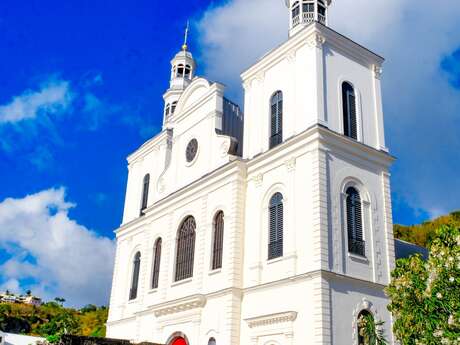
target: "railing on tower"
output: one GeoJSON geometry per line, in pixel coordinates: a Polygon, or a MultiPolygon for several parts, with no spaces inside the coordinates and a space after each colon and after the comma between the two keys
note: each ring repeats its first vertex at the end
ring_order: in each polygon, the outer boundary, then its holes
{"type": "Polygon", "coordinates": [[[300,15],[297,15],[293,17],[292,22],[293,27],[298,26],[296,25],[300,24],[300,15]]]}
{"type": "Polygon", "coordinates": [[[326,25],[326,17],[323,15],[319,13],[318,14],[318,20],[321,24],[326,25]]]}
{"type": "Polygon", "coordinates": [[[303,23],[310,23],[314,21],[315,20],[314,15],[314,13],[312,12],[304,12],[303,15],[303,23]]]}

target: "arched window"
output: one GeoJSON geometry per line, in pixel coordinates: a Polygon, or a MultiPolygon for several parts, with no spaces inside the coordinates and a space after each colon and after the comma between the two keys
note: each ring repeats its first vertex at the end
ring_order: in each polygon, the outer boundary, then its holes
{"type": "Polygon", "coordinates": [[[141,257],[141,253],[139,252],[138,251],[135,255],[133,263],[132,280],[129,298],[131,300],[133,300],[137,298],[138,291],[139,277],[140,271],[141,257]]]}
{"type": "Polygon", "coordinates": [[[179,64],[177,68],[177,70],[176,77],[181,78],[183,77],[184,73],[184,66],[183,64],[179,64]]]}
{"type": "Polygon", "coordinates": [[[191,73],[191,67],[188,65],[185,66],[185,71],[184,76],[185,78],[190,79],[191,73]]]}
{"type": "Polygon", "coordinates": [[[346,202],[347,218],[348,248],[350,253],[357,254],[365,257],[365,243],[363,239],[363,230],[362,209],[361,198],[359,192],[353,187],[349,187],[346,192],[347,196],[346,202]]]}
{"type": "Polygon", "coordinates": [[[282,143],[282,129],[283,107],[283,94],[281,91],[277,91],[272,97],[270,102],[271,106],[271,124],[270,149],[282,143]]]}
{"type": "Polygon", "coordinates": [[[176,101],[172,103],[171,108],[171,114],[175,114],[174,113],[176,109],[177,105],[178,102],[176,101]]]}
{"type": "Polygon", "coordinates": [[[284,216],[283,201],[283,197],[281,193],[277,193],[270,198],[269,211],[269,233],[268,256],[268,260],[284,256],[283,255],[283,220],[284,216]]]}
{"type": "Polygon", "coordinates": [[[222,268],[223,242],[224,230],[224,213],[220,210],[216,215],[214,219],[213,226],[214,229],[213,233],[213,237],[212,268],[213,270],[222,268]]]}
{"type": "Polygon", "coordinates": [[[215,337],[214,339],[213,337],[209,339],[208,344],[209,345],[216,345],[216,342],[215,337]]]}
{"type": "Polygon", "coordinates": [[[162,239],[158,238],[155,243],[154,248],[154,259],[153,264],[152,285],[152,289],[154,289],[158,288],[159,283],[159,279],[160,267],[161,259],[162,239]]]}
{"type": "Polygon", "coordinates": [[[355,91],[352,85],[345,81],[342,85],[342,95],[343,113],[343,117],[344,135],[357,140],[358,138],[357,108],[356,101],[356,96],[355,91]]]}
{"type": "Polygon", "coordinates": [[[183,222],[178,232],[177,241],[176,264],[175,281],[178,281],[193,277],[194,260],[195,240],[196,233],[195,231],[196,227],[196,223],[195,220],[192,216],[188,216],[183,222]]]}
{"type": "Polygon", "coordinates": [[[367,325],[367,322],[371,320],[373,321],[373,316],[369,311],[365,310],[362,310],[358,316],[357,325],[359,326],[357,327],[358,333],[358,345],[366,345],[369,343],[367,338],[366,340],[366,334],[365,330],[367,325]]]}
{"type": "Polygon", "coordinates": [[[147,208],[148,204],[149,185],[150,183],[150,176],[151,175],[147,174],[144,176],[143,183],[143,189],[142,193],[141,208],[140,213],[141,215],[145,214],[142,212],[147,208]]]}

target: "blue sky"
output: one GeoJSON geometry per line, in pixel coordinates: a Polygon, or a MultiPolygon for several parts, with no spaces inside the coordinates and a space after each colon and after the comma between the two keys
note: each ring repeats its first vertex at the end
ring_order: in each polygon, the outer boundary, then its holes
{"type": "MultiPolygon", "coordinates": [[[[127,171],[125,157],[161,129],[163,105],[162,95],[168,86],[171,59],[181,46],[186,20],[192,20],[191,49],[198,61],[198,73],[227,84],[229,95],[238,101],[243,99],[238,74],[263,53],[285,39],[287,34],[286,13],[281,0],[169,1],[148,0],[122,1],[82,0],[65,2],[50,0],[1,0],[0,8],[0,228],[0,256],[0,289],[22,290],[30,288],[48,298],[63,295],[76,305],[88,303],[106,303],[110,282],[113,231],[121,222],[127,171]],[[91,266],[94,261],[109,261],[108,265],[93,268],[101,276],[100,281],[94,280],[94,274],[80,272],[81,285],[75,284],[65,271],[50,267],[57,259],[91,266]],[[80,248],[70,255],[73,241],[103,255],[92,257],[80,248]],[[37,248],[36,241],[47,247],[47,251],[37,248]],[[254,16],[261,7],[265,7],[262,16],[254,16]],[[10,235],[19,233],[20,240],[14,240],[10,235]],[[56,236],[44,237],[43,232],[51,232],[56,236]],[[96,282],[105,288],[94,289],[96,282]]],[[[383,80],[384,102],[388,145],[398,160],[392,172],[394,214],[395,222],[410,224],[460,208],[459,156],[460,54],[460,27],[456,24],[460,7],[455,1],[447,1],[445,12],[430,16],[429,26],[422,9],[430,4],[428,0],[382,1],[344,0],[331,9],[331,26],[387,58],[383,80]],[[360,2],[362,17],[359,23],[348,20],[353,1],[360,2]]]]}

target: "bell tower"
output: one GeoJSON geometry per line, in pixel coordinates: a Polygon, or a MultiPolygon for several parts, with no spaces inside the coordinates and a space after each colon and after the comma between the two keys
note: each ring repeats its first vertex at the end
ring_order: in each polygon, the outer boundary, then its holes
{"type": "Polygon", "coordinates": [[[180,52],[179,51],[171,61],[171,69],[170,86],[163,97],[165,102],[164,113],[163,127],[165,127],[170,118],[175,111],[176,106],[179,99],[184,90],[185,90],[192,81],[195,75],[196,67],[195,61],[191,53],[188,49],[188,43],[189,25],[187,22],[184,38],[184,43],[180,52]]]}
{"type": "Polygon", "coordinates": [[[313,22],[317,22],[327,26],[327,12],[332,0],[285,0],[286,5],[290,11],[290,29],[289,36],[292,36],[300,30],[308,25],[313,22]]]}

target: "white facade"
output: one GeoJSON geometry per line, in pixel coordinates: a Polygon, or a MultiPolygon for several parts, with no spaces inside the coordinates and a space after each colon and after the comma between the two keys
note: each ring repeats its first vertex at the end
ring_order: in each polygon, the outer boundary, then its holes
{"type": "Polygon", "coordinates": [[[15,334],[9,333],[4,333],[0,331],[0,345],[33,345],[42,344],[45,342],[45,338],[29,336],[15,334]]]}
{"type": "MultiPolygon", "coordinates": [[[[224,86],[196,77],[180,87],[171,86],[165,95],[165,103],[172,94],[178,101],[174,113],[164,117],[164,130],[129,157],[129,174],[123,223],[117,231],[117,247],[107,337],[168,344],[202,344],[243,345],[358,344],[357,318],[364,309],[384,321],[386,334],[392,345],[391,317],[386,308],[388,301],[383,291],[389,280],[394,261],[389,168],[393,161],[385,145],[380,80],[382,58],[316,21],[294,22],[291,17],[290,38],[242,74],[245,97],[244,136],[241,125],[242,115],[238,108],[224,98],[224,86]],[[179,227],[191,215],[196,223],[192,277],[178,280],[178,262],[182,260],[178,248],[179,227]],[[281,255],[269,260],[272,225],[270,199],[281,192],[283,205],[281,255]],[[349,187],[353,187],[360,195],[360,255],[350,248],[349,187]],[[354,127],[356,139],[348,137],[344,115],[343,86],[345,82],[354,88],[354,127]],[[271,98],[278,91],[282,92],[281,141],[274,147],[270,147],[273,128],[271,98]],[[222,268],[214,269],[214,218],[220,210],[224,215],[222,268]],[[161,256],[157,286],[153,283],[157,270],[154,266],[156,242],[161,237],[161,256]],[[140,253],[139,277],[135,296],[131,294],[136,268],[132,261],[140,253]],[[148,197],[144,198],[143,185],[148,174],[148,197]],[[195,148],[190,144],[194,138],[198,144],[195,148]]],[[[314,0],[314,6],[330,5],[320,0],[314,0]]],[[[287,0],[290,12],[296,2],[287,0]]]]}

